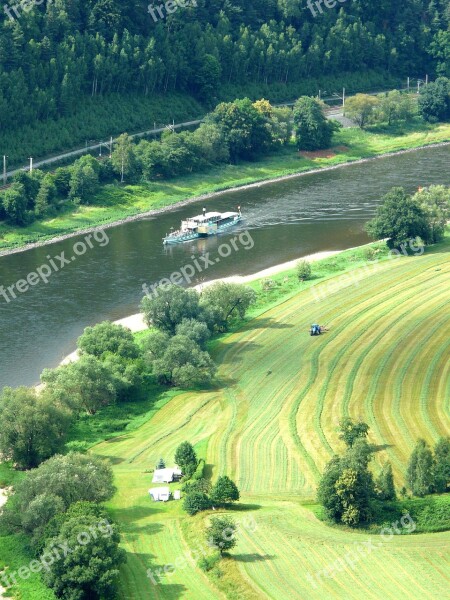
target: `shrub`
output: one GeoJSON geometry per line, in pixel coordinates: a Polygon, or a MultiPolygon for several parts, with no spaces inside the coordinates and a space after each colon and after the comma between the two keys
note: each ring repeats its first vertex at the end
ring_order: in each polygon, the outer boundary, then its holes
{"type": "Polygon", "coordinates": [[[221,554],[217,553],[210,556],[204,557],[203,558],[199,560],[198,565],[200,569],[206,572],[210,571],[214,568],[215,568],[217,564],[220,560],[220,555],[221,554]]]}
{"type": "Polygon", "coordinates": [[[190,515],[192,516],[198,513],[198,512],[210,509],[212,505],[209,497],[205,493],[201,492],[193,492],[187,494],[184,499],[183,506],[184,510],[190,515]]]}
{"type": "Polygon", "coordinates": [[[308,261],[302,260],[304,261],[300,261],[297,265],[297,275],[300,281],[305,281],[310,279],[312,271],[310,263],[308,261]]]}

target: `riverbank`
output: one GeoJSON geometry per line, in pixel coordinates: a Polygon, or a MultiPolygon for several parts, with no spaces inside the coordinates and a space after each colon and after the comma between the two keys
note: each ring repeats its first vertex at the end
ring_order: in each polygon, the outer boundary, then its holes
{"type": "MultiPolygon", "coordinates": [[[[359,251],[367,246],[359,246],[361,247],[352,248],[345,250],[325,251],[305,256],[274,266],[246,276],[235,275],[228,277],[212,280],[192,287],[199,290],[219,282],[242,284],[246,284],[277,275],[285,274],[295,269],[299,260],[304,260],[314,264],[337,255],[348,253],[352,251],[359,251]]],[[[144,321],[142,313],[137,313],[121,319],[114,321],[115,324],[120,325],[129,329],[134,333],[139,333],[146,330],[148,327],[144,321]]],[[[78,360],[78,351],[76,350],[61,360],[61,366],[78,360]]]]}
{"type": "Polygon", "coordinates": [[[21,252],[40,246],[51,244],[96,230],[119,226],[125,223],[155,216],[198,201],[209,201],[221,194],[232,191],[240,191],[286,180],[416,151],[425,148],[450,145],[450,124],[431,125],[417,122],[413,127],[394,127],[387,130],[378,129],[371,132],[354,129],[340,130],[335,137],[335,145],[323,156],[312,157],[299,154],[293,146],[281,150],[276,154],[256,162],[218,167],[207,172],[178,178],[164,182],[152,182],[145,185],[131,185],[122,187],[111,185],[104,186],[97,195],[92,205],[79,207],[73,212],[60,215],[53,219],[35,223],[23,229],[12,228],[0,223],[0,256],[21,252]]]}

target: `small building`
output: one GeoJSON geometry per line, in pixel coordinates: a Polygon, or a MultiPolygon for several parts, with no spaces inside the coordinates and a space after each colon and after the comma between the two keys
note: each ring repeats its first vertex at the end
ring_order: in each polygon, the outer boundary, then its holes
{"type": "Polygon", "coordinates": [[[174,501],[175,500],[180,500],[181,498],[181,490],[175,490],[173,494],[174,501]]]}
{"type": "Polygon", "coordinates": [[[153,500],[153,501],[157,502],[160,501],[165,502],[169,501],[170,497],[170,491],[168,487],[162,487],[160,488],[154,488],[149,490],[149,494],[153,500]]]}
{"type": "Polygon", "coordinates": [[[171,483],[174,481],[178,481],[182,476],[182,471],[177,467],[172,468],[156,469],[154,472],[152,482],[155,483],[171,483]]]}

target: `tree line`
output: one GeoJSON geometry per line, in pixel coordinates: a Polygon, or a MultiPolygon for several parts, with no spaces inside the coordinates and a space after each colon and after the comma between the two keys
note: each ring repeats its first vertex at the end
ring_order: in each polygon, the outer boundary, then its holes
{"type": "Polygon", "coordinates": [[[366,71],[372,69],[401,74],[434,73],[448,75],[448,26],[450,15],[445,0],[406,0],[400,3],[387,3],[382,0],[367,0],[339,5],[339,9],[327,10],[316,19],[299,0],[197,0],[197,6],[188,6],[154,22],[148,12],[147,0],[134,0],[125,4],[117,0],[61,0],[56,3],[47,1],[12,20],[2,11],[3,20],[0,31],[0,128],[15,130],[18,122],[9,115],[20,115],[22,123],[73,114],[82,98],[107,96],[112,93],[126,94],[130,91],[146,95],[173,90],[185,91],[208,101],[213,100],[219,87],[227,84],[270,83],[286,84],[325,74],[366,71]]]}
{"type": "Polygon", "coordinates": [[[116,143],[111,158],[99,161],[90,155],[83,156],[71,166],[57,168],[55,173],[45,173],[35,169],[33,173],[21,172],[14,176],[13,183],[0,197],[0,217],[7,217],[12,224],[23,226],[31,223],[34,219],[52,216],[69,203],[74,205],[91,203],[99,186],[117,180],[121,182],[133,182],[166,179],[180,175],[203,171],[215,165],[243,160],[253,160],[289,142],[292,136],[291,109],[273,107],[266,99],[252,103],[248,98],[232,102],[219,104],[214,111],[207,115],[204,122],[193,132],[165,133],[160,140],[149,141],[143,140],[135,144],[127,134],[120,135],[116,143]]]}
{"type": "Polygon", "coordinates": [[[411,121],[416,115],[420,115],[425,121],[433,123],[450,121],[450,80],[446,77],[440,77],[435,81],[422,86],[416,103],[410,94],[396,90],[377,95],[361,94],[348,98],[345,108],[345,114],[355,121],[358,126],[362,128],[372,125],[381,123],[389,126],[398,121],[411,121]]]}
{"type": "Polygon", "coordinates": [[[45,584],[60,598],[110,598],[115,597],[119,568],[126,560],[125,550],[119,548],[120,536],[117,526],[101,504],[112,497],[115,492],[111,467],[99,458],[76,453],[70,453],[64,456],[56,455],[41,464],[38,468],[30,470],[15,487],[14,493],[4,508],[0,518],[0,528],[10,534],[21,534],[33,558],[28,566],[24,565],[15,573],[9,569],[0,574],[0,583],[6,588],[15,585],[18,577],[27,579],[31,573],[41,573],[45,584]]]}
{"type": "MultiPolygon", "coordinates": [[[[371,524],[377,511],[377,503],[394,502],[397,498],[392,468],[389,462],[385,462],[376,480],[368,466],[377,448],[366,441],[369,429],[368,424],[347,418],[340,423],[340,439],[346,443],[346,451],[340,456],[336,455],[326,466],[318,487],[318,500],[324,508],[327,517],[334,522],[354,527],[371,524]]],[[[441,438],[437,443],[433,452],[424,440],[418,441],[409,459],[406,480],[408,486],[413,495],[421,497],[434,493],[448,493],[450,489],[450,438],[441,438]]],[[[406,487],[402,487],[402,496],[407,494],[406,487]]]]}
{"type": "MultiPolygon", "coordinates": [[[[53,174],[35,170],[31,173],[21,172],[16,175],[10,188],[0,194],[0,216],[16,226],[26,226],[35,220],[53,216],[66,207],[92,203],[100,187],[114,182],[131,183],[157,181],[198,172],[205,172],[217,165],[255,160],[290,143],[294,134],[298,150],[313,150],[329,148],[332,144],[333,136],[340,127],[338,122],[327,119],[324,111],[325,105],[316,98],[302,96],[296,102],[293,109],[274,107],[265,98],[254,102],[247,98],[218,104],[195,131],[164,133],[160,140],[142,140],[135,144],[126,133],[119,137],[110,158],[99,161],[90,155],[83,156],[70,166],[57,168],[53,174]]],[[[412,120],[417,113],[417,106],[408,94],[393,91],[378,97],[360,94],[348,99],[346,112],[362,127],[375,123],[391,123],[412,120]]],[[[420,115],[427,121],[450,119],[450,80],[442,78],[424,88],[418,102],[420,115]]]]}
{"type": "Polygon", "coordinates": [[[156,382],[161,385],[191,388],[210,384],[217,369],[206,348],[206,344],[213,334],[224,331],[235,321],[243,318],[255,299],[254,291],[246,286],[224,283],[217,283],[207,288],[201,295],[195,290],[172,286],[160,291],[155,297],[145,297],[141,305],[145,319],[152,329],[139,345],[129,329],[107,322],[87,328],[78,340],[79,360],[53,369],[45,369],[41,375],[42,389],[21,387],[4,389],[0,397],[0,453],[6,460],[10,460],[18,469],[36,468],[45,460],[64,449],[70,429],[80,414],[93,415],[103,408],[114,403],[132,402],[142,397],[146,392],[149,383],[156,382]]]}

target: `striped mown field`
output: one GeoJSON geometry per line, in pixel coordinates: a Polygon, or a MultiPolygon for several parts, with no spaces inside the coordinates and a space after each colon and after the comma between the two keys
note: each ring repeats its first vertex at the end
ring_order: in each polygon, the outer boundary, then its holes
{"type": "MultiPolygon", "coordinates": [[[[347,414],[370,424],[370,441],[379,447],[372,465],[376,473],[385,461],[391,460],[397,487],[403,487],[406,464],[415,441],[421,437],[433,444],[439,436],[449,435],[450,367],[450,253],[430,250],[420,257],[405,257],[352,272],[354,284],[345,288],[325,282],[298,294],[248,323],[244,328],[224,338],[214,359],[218,362],[220,386],[215,391],[179,394],[138,430],[96,446],[95,452],[113,462],[119,490],[111,505],[122,524],[129,561],[123,572],[120,594],[121,599],[168,598],[208,599],[225,597],[193,563],[168,575],[155,587],[145,575],[146,569],[171,563],[190,549],[181,527],[185,518],[179,503],[152,504],[146,496],[152,477],[145,473],[162,456],[170,459],[180,441],[189,440],[203,451],[213,479],[224,472],[235,479],[257,525],[255,532],[243,531],[234,554],[241,586],[238,598],[281,598],[395,599],[450,598],[449,533],[396,536],[350,567],[313,585],[306,577],[324,569],[368,536],[327,527],[299,502],[313,498],[320,473],[333,453],[343,450],[337,431],[338,421],[347,414]],[[307,331],[312,321],[330,325],[330,332],[315,339],[307,331]]],[[[196,517],[195,526],[201,528],[204,516],[196,517]]]]}

